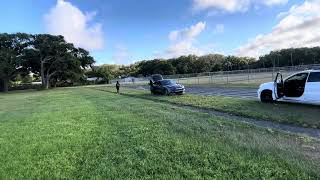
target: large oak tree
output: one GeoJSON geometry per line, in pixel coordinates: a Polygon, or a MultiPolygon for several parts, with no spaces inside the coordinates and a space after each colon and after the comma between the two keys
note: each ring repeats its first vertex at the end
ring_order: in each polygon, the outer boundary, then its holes
{"type": "Polygon", "coordinates": [[[7,92],[8,90],[9,85],[9,81],[23,71],[27,71],[25,70],[27,69],[22,66],[23,57],[23,53],[25,49],[29,46],[29,35],[23,33],[11,34],[4,33],[0,34],[0,91],[2,91],[7,92]]]}
{"type": "Polygon", "coordinates": [[[43,88],[48,89],[50,85],[50,82],[53,78],[56,81],[60,79],[65,79],[69,77],[75,77],[83,74],[83,70],[94,63],[93,59],[86,50],[79,48],[80,49],[75,48],[73,44],[65,41],[63,36],[57,36],[46,34],[41,34],[37,35],[34,35],[32,39],[32,48],[28,49],[26,53],[27,60],[28,65],[34,73],[39,74],[41,77],[43,88]]]}

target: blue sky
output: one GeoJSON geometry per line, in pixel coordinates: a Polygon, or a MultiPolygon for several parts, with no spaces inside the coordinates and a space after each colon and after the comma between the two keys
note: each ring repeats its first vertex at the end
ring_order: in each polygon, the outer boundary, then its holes
{"type": "Polygon", "coordinates": [[[320,4],[318,0],[260,0],[249,0],[245,3],[241,0],[178,0],[174,1],[170,0],[64,0],[12,0],[8,1],[2,0],[0,10],[0,32],[12,33],[17,32],[63,34],[66,40],[89,50],[99,64],[108,63],[127,64],[140,60],[175,57],[191,53],[200,55],[210,53],[222,53],[226,55],[236,55],[256,57],[271,50],[289,47],[310,46],[317,46],[319,34],[318,20],[320,9],[320,4]],[[310,28],[315,33],[309,37],[299,37],[298,34],[310,32],[310,28]],[[315,20],[315,24],[311,27],[304,27],[303,23],[315,20]],[[301,25],[305,28],[295,28],[301,25]]]}

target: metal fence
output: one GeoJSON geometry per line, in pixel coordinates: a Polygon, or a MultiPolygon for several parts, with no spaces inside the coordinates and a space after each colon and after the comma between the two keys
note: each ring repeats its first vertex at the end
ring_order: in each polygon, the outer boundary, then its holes
{"type": "MultiPolygon", "coordinates": [[[[166,79],[171,79],[177,81],[178,83],[190,85],[211,84],[260,84],[266,82],[273,81],[277,72],[281,72],[285,77],[297,72],[305,70],[316,69],[320,69],[320,64],[314,64],[310,65],[301,65],[297,66],[277,67],[270,68],[252,69],[240,70],[230,71],[210,72],[187,74],[183,74],[167,75],[163,77],[166,79]]],[[[130,81],[122,79],[118,79],[120,83],[127,84],[145,84],[149,82],[149,77],[145,77],[141,78],[134,78],[130,81]]],[[[116,82],[118,80],[113,80],[112,83],[116,82]]]]}

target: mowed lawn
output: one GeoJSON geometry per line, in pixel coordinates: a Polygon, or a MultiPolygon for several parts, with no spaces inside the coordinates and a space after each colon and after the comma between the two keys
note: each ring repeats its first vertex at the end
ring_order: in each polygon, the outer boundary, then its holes
{"type": "MultiPolygon", "coordinates": [[[[314,128],[315,129],[320,129],[320,106],[300,104],[286,103],[282,103],[278,102],[274,103],[262,103],[256,99],[249,99],[233,97],[217,96],[208,96],[202,95],[186,94],[182,96],[152,96],[149,91],[136,90],[132,88],[122,88],[122,92],[126,95],[131,96],[138,98],[149,99],[151,100],[165,102],[173,104],[182,105],[193,106],[198,108],[209,109],[225,112],[236,115],[241,116],[260,119],[269,121],[273,121],[286,124],[291,124],[302,127],[314,128]]],[[[94,88],[103,91],[114,91],[114,87],[106,86],[94,87],[94,88]]]]}
{"type": "Polygon", "coordinates": [[[297,179],[320,179],[319,154],[320,142],[314,139],[281,133],[273,130],[260,128],[250,125],[176,107],[164,102],[159,102],[87,88],[71,88],[45,91],[21,92],[6,94],[0,94],[0,179],[20,179],[31,178],[54,179],[58,178],[77,179],[85,178],[132,179],[144,178],[149,179],[197,178],[240,179],[266,178],[297,179]]]}

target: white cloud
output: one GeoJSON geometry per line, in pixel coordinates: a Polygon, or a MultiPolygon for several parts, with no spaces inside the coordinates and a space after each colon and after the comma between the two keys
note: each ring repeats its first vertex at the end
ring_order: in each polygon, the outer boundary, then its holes
{"type": "Polygon", "coordinates": [[[165,52],[163,55],[163,57],[171,58],[174,57],[179,57],[179,56],[192,54],[199,55],[204,53],[199,49],[200,48],[195,47],[192,41],[181,41],[171,45],[165,52]]]}
{"type": "Polygon", "coordinates": [[[198,23],[187,28],[180,30],[171,31],[168,36],[169,40],[171,41],[171,45],[163,52],[157,53],[155,54],[156,58],[169,58],[176,57],[184,55],[194,54],[199,55],[204,53],[202,49],[200,48],[195,47],[196,39],[204,30],[206,27],[206,23],[204,22],[198,22],[198,23]]]}
{"type": "Polygon", "coordinates": [[[169,37],[170,40],[173,41],[181,39],[184,40],[189,40],[193,39],[199,35],[205,28],[206,27],[206,23],[204,22],[200,22],[196,24],[191,26],[191,27],[183,29],[184,30],[177,30],[170,32],[169,37]]]}
{"type": "Polygon", "coordinates": [[[217,24],[215,27],[213,32],[215,33],[213,34],[217,34],[225,32],[224,31],[224,25],[222,24],[217,24]]]}
{"type": "Polygon", "coordinates": [[[132,63],[132,57],[130,53],[126,47],[122,45],[116,45],[115,48],[115,52],[113,56],[112,57],[113,62],[116,64],[118,64],[127,65],[132,63]]]}
{"type": "Polygon", "coordinates": [[[270,6],[282,4],[286,4],[289,0],[193,0],[193,6],[195,10],[200,10],[213,9],[222,10],[228,12],[234,13],[235,12],[244,12],[246,11],[253,6],[253,7],[261,5],[270,6]]]}
{"type": "Polygon", "coordinates": [[[304,4],[292,6],[288,12],[281,13],[282,18],[269,34],[258,35],[258,36],[251,40],[246,44],[242,46],[237,49],[237,54],[241,56],[251,56],[256,57],[271,50],[275,50],[280,49],[294,47],[307,47],[320,46],[320,0],[310,0],[303,3],[304,4]]]}
{"type": "Polygon", "coordinates": [[[84,13],[79,9],[69,2],[62,0],[57,0],[57,4],[51,9],[49,13],[44,16],[46,26],[48,33],[56,35],[62,35],[65,37],[66,41],[71,42],[75,44],[75,46],[80,47],[91,50],[95,50],[102,49],[104,44],[104,39],[102,29],[102,25],[99,23],[94,23],[92,22],[97,12],[88,12],[84,13]]]}
{"type": "Polygon", "coordinates": [[[285,4],[289,1],[287,0],[262,0],[261,2],[266,5],[270,6],[282,4],[285,4]]]}

